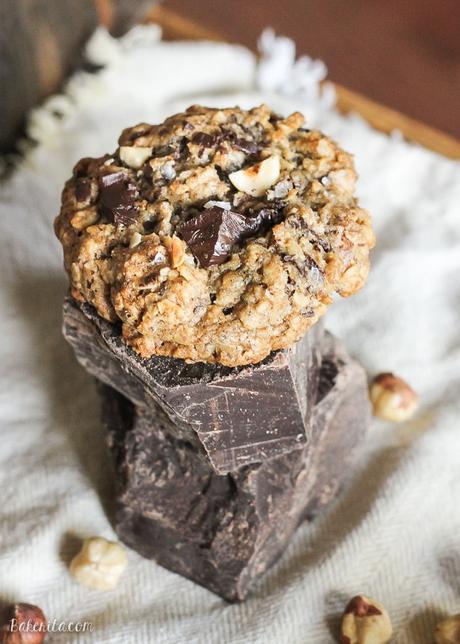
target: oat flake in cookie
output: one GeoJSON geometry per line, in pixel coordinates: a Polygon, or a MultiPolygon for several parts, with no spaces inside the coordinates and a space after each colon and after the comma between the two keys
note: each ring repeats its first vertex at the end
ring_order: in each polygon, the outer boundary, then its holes
{"type": "Polygon", "coordinates": [[[143,356],[161,355],[233,366],[259,362],[273,350],[291,347],[325,311],[334,292],[347,297],[359,289],[366,281],[374,238],[368,213],[360,208],[354,195],[356,175],[351,157],[320,132],[303,128],[303,118],[298,112],[282,119],[263,105],[248,111],[237,108],[215,109],[194,106],[159,125],[141,124],[123,131],[116,153],[95,159],[81,159],[63,190],[61,211],[54,226],[62,244],[73,297],[91,303],[102,317],[113,322],[121,320],[124,340],[143,356]]]}

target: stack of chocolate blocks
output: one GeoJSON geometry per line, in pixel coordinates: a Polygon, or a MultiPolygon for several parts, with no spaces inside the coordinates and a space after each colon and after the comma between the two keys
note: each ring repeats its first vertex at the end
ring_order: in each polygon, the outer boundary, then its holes
{"type": "Polygon", "coordinates": [[[276,352],[257,365],[233,368],[160,357],[142,359],[123,342],[118,328],[99,317],[92,307],[67,298],[64,307],[64,333],[81,364],[100,381],[104,420],[116,470],[117,488],[116,529],[120,539],[146,557],[202,585],[230,601],[243,600],[254,583],[281,554],[300,521],[313,517],[338,494],[351,470],[356,447],[362,441],[369,419],[366,378],[362,369],[318,323],[292,349],[276,352]]]}

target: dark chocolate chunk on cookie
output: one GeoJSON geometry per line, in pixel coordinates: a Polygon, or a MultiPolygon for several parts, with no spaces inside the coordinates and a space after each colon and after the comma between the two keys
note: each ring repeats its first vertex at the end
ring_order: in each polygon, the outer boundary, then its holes
{"type": "Polygon", "coordinates": [[[186,243],[203,268],[222,263],[226,261],[234,244],[240,242],[249,229],[246,217],[238,213],[215,206],[207,209],[178,227],[177,233],[186,243]]]}
{"type": "Polygon", "coordinates": [[[135,204],[135,200],[137,191],[136,187],[129,179],[123,171],[107,174],[100,176],[100,191],[99,195],[101,212],[108,220],[118,224],[129,225],[135,221],[138,215],[138,210],[135,204]]]}

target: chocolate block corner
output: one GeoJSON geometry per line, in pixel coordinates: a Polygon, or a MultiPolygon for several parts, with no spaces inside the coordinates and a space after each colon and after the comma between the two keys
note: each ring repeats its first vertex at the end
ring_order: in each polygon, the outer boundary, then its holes
{"type": "Polygon", "coordinates": [[[323,346],[324,355],[319,387],[312,417],[312,440],[305,446],[224,475],[217,474],[206,461],[200,458],[192,444],[171,434],[162,417],[143,406],[136,406],[110,387],[102,386],[103,415],[115,464],[118,485],[116,530],[122,540],[145,557],[155,559],[159,564],[200,584],[230,601],[242,600],[261,576],[284,550],[294,530],[303,518],[311,518],[335,498],[351,472],[358,445],[362,442],[370,417],[366,377],[361,367],[349,357],[328,333],[323,346]]]}
{"type": "Polygon", "coordinates": [[[259,364],[236,368],[200,363],[190,364],[178,359],[155,356],[147,360],[140,357],[124,343],[118,327],[102,319],[90,305],[78,303],[69,296],[64,303],[64,335],[73,348],[80,363],[97,378],[122,394],[136,406],[161,416],[164,431],[175,438],[188,441],[218,474],[233,472],[242,467],[287,453],[306,444],[309,437],[311,416],[317,389],[321,356],[320,348],[323,331],[319,323],[291,349],[275,352],[259,364]]]}

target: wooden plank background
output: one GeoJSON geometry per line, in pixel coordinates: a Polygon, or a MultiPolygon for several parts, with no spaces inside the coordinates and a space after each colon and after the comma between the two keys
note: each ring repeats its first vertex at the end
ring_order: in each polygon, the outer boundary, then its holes
{"type": "Polygon", "coordinates": [[[331,80],[460,139],[460,0],[284,0],[280,2],[270,2],[266,0],[233,0],[229,2],[216,2],[212,0],[194,0],[190,3],[179,0],[164,0],[164,7],[188,18],[208,29],[222,33],[228,40],[242,43],[253,48],[261,31],[268,26],[274,27],[278,33],[292,37],[301,53],[320,58],[326,62],[331,80]]]}
{"type": "MultiPolygon", "coordinates": [[[[338,83],[335,83],[338,99],[338,108],[344,112],[356,111],[362,115],[368,122],[381,131],[390,132],[395,129],[400,130],[407,139],[416,142],[439,153],[454,159],[460,159],[460,141],[454,137],[403,114],[396,110],[378,103],[338,83]]],[[[225,29],[219,32],[189,18],[191,5],[181,3],[181,10],[176,12],[167,7],[174,2],[167,1],[164,6],[155,6],[146,19],[156,22],[162,26],[166,38],[178,39],[179,38],[220,40],[227,39],[225,29]]]]}
{"type": "MultiPolygon", "coordinates": [[[[460,39],[457,34],[460,21],[460,0],[443,0],[441,4],[423,0],[287,0],[281,4],[261,0],[235,0],[219,3],[212,0],[197,0],[185,3],[178,0],[166,0],[150,17],[161,23],[170,37],[207,38],[228,39],[254,47],[261,30],[269,24],[276,25],[279,32],[293,36],[302,51],[325,58],[330,68],[336,82],[339,107],[344,111],[357,110],[374,126],[384,131],[400,129],[406,137],[453,158],[460,158],[460,141],[433,127],[435,123],[459,136],[460,130],[460,39]],[[386,83],[381,80],[388,77],[390,61],[401,60],[400,73],[386,83]],[[394,109],[395,105],[402,108],[405,114],[426,114],[428,126],[394,109]],[[385,107],[368,96],[387,98],[391,107],[385,107]],[[364,95],[355,88],[368,88],[364,95]]],[[[80,51],[85,41],[99,21],[118,33],[143,16],[153,0],[3,0],[0,4],[0,85],[3,91],[0,106],[0,151],[5,151],[13,144],[27,110],[51,93],[58,91],[64,78],[81,62],[80,51]]]]}

